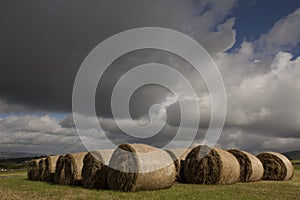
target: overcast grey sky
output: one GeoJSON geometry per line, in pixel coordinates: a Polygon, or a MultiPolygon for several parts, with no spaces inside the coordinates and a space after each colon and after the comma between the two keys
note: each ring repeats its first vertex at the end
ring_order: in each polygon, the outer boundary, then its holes
{"type": "MultiPolygon", "coordinates": [[[[47,154],[80,151],[84,150],[76,133],[72,116],[72,91],[76,74],[83,60],[94,47],[107,38],[122,31],[133,28],[151,26],[170,28],[180,31],[192,37],[205,47],[218,66],[225,83],[227,98],[227,116],[223,132],[217,145],[223,148],[240,148],[255,153],[267,150],[273,150],[282,152],[300,149],[300,114],[299,110],[300,100],[300,59],[299,54],[300,32],[300,6],[291,8],[282,1],[282,12],[278,9],[274,9],[274,13],[264,13],[265,16],[276,16],[272,22],[263,18],[251,25],[256,31],[254,36],[240,35],[245,29],[239,24],[244,20],[237,18],[244,8],[261,10],[259,3],[234,0],[220,1],[168,0],[164,1],[156,0],[149,1],[133,0],[129,1],[119,0],[102,1],[90,0],[83,1],[79,0],[13,1],[6,0],[0,2],[0,122],[0,150],[21,151],[47,154]],[[283,13],[287,8],[291,9],[289,13],[283,13]],[[266,26],[270,27],[267,31],[261,27],[266,26]],[[244,38],[238,42],[237,38],[244,38]]],[[[141,88],[133,95],[130,107],[132,117],[138,121],[145,118],[151,105],[158,103],[166,105],[168,117],[166,125],[158,136],[142,140],[133,138],[123,134],[113,121],[110,106],[110,96],[114,85],[124,72],[140,64],[154,61],[172,66],[188,78],[199,95],[198,100],[201,111],[201,120],[197,137],[195,143],[201,143],[210,121],[211,114],[210,96],[202,79],[186,61],[170,53],[156,50],[140,50],[123,56],[114,62],[106,72],[99,85],[96,96],[96,108],[100,123],[106,131],[108,137],[117,144],[125,142],[143,142],[159,146],[165,145],[176,133],[180,119],[179,106],[171,92],[165,88],[154,85],[141,88]]],[[[104,140],[93,135],[87,126],[86,133],[91,143],[104,140]]],[[[87,116],[84,120],[91,120],[87,116]]],[[[180,140],[176,142],[180,147],[180,140]]]]}

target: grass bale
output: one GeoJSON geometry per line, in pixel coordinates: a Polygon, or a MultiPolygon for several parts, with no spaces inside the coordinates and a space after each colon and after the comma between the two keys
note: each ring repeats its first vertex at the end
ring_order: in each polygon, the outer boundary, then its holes
{"type": "Polygon", "coordinates": [[[238,160],[230,153],[224,150],[217,148],[212,148],[205,146],[200,145],[192,149],[190,153],[186,156],[184,171],[184,175],[188,183],[199,184],[232,184],[238,182],[240,178],[240,168],[238,160]]]}
{"type": "Polygon", "coordinates": [[[38,173],[39,163],[40,159],[35,159],[37,160],[30,160],[28,164],[28,168],[27,173],[28,179],[31,180],[35,181],[39,179],[38,177],[38,173]]]}
{"type": "Polygon", "coordinates": [[[67,154],[64,157],[63,171],[64,173],[62,175],[62,180],[60,184],[65,185],[81,185],[82,183],[82,176],[83,160],[87,152],[79,152],[81,153],[67,154]]]}
{"type": "Polygon", "coordinates": [[[294,168],[292,164],[288,158],[283,155],[279,153],[273,152],[267,152],[257,155],[257,157],[262,163],[264,168],[264,173],[262,179],[265,180],[282,180],[280,181],[286,180],[290,180],[293,176],[294,172],[294,168]]]}
{"type": "Polygon", "coordinates": [[[86,154],[83,160],[82,177],[82,184],[84,188],[93,189],[103,189],[107,188],[106,179],[106,168],[109,164],[110,159],[114,151],[114,149],[103,149],[105,150],[92,151],[86,154]]]}
{"type": "Polygon", "coordinates": [[[45,158],[43,158],[39,160],[38,169],[38,180],[40,181],[44,181],[46,180],[45,173],[45,158]]]}
{"type": "Polygon", "coordinates": [[[173,159],[176,170],[176,180],[179,182],[185,182],[184,173],[183,174],[184,164],[186,157],[191,150],[191,148],[177,148],[175,149],[169,149],[165,150],[171,157],[173,159]]]}
{"type": "Polygon", "coordinates": [[[253,182],[258,181],[262,178],[264,171],[263,166],[259,159],[253,155],[247,152],[241,150],[235,149],[231,149],[227,151],[229,152],[235,156],[239,162],[240,166],[240,181],[243,182],[253,182]]]}
{"type": "Polygon", "coordinates": [[[113,190],[126,191],[126,192],[131,191],[151,190],[169,188],[174,184],[175,180],[176,172],[174,164],[172,158],[165,151],[148,145],[142,144],[122,144],[115,150],[111,158],[108,170],[108,177],[107,179],[109,188],[113,190]]]}
{"type": "Polygon", "coordinates": [[[58,184],[62,185],[63,184],[64,172],[64,155],[60,155],[57,160],[55,169],[54,180],[55,183],[58,184]]]}
{"type": "Polygon", "coordinates": [[[45,177],[47,182],[54,182],[55,171],[56,169],[56,164],[59,157],[59,155],[55,156],[48,156],[45,160],[45,177]]]}

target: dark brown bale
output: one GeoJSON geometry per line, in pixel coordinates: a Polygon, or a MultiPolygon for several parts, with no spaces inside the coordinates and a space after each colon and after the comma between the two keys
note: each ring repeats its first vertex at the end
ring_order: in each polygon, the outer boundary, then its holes
{"type": "Polygon", "coordinates": [[[84,156],[88,153],[86,152],[79,152],[81,153],[67,154],[64,157],[64,164],[63,168],[64,172],[62,178],[61,184],[64,185],[82,185],[82,172],[83,162],[84,156]]]}
{"type": "Polygon", "coordinates": [[[45,158],[43,158],[39,160],[38,171],[38,180],[41,181],[45,181],[46,177],[45,179],[45,158]]]}
{"type": "Polygon", "coordinates": [[[264,173],[262,179],[265,180],[279,180],[281,181],[286,180],[290,180],[293,176],[294,172],[294,168],[290,160],[283,155],[279,153],[273,152],[266,152],[258,155],[257,156],[258,159],[262,162],[264,169],[264,173]]]}
{"type": "Polygon", "coordinates": [[[56,169],[56,164],[59,157],[59,155],[55,156],[48,156],[45,160],[45,178],[47,182],[54,182],[55,171],[56,169]]]}
{"type": "Polygon", "coordinates": [[[193,148],[186,158],[185,163],[184,174],[187,182],[197,184],[230,184],[238,182],[240,178],[240,168],[238,160],[234,156],[228,152],[224,150],[216,148],[211,148],[207,146],[198,146],[193,148]]]}
{"type": "Polygon", "coordinates": [[[176,170],[176,179],[177,181],[182,183],[186,182],[185,180],[183,170],[184,172],[184,164],[186,157],[191,150],[191,148],[185,149],[187,148],[178,148],[176,149],[169,149],[165,150],[171,157],[173,159],[176,170]]]}
{"type": "Polygon", "coordinates": [[[62,185],[63,184],[64,172],[64,155],[60,155],[57,160],[55,169],[54,180],[55,183],[58,184],[62,185]]]}
{"type": "Polygon", "coordinates": [[[39,180],[38,175],[38,171],[39,163],[40,159],[36,159],[38,160],[33,160],[29,161],[28,165],[28,169],[27,174],[29,180],[31,180],[35,181],[39,180]]]}
{"type": "Polygon", "coordinates": [[[227,151],[229,152],[235,156],[239,162],[240,166],[240,181],[243,182],[252,182],[260,180],[262,178],[264,170],[263,171],[263,166],[259,159],[257,158],[253,155],[247,152],[236,149],[231,149],[227,151]]]}
{"type": "Polygon", "coordinates": [[[108,170],[108,177],[107,179],[109,188],[115,190],[126,191],[130,191],[151,190],[168,188],[172,186],[175,181],[176,172],[175,167],[173,161],[168,154],[164,151],[148,145],[140,144],[124,144],[119,146],[114,152],[111,158],[108,170]]]}
{"type": "Polygon", "coordinates": [[[83,186],[84,188],[93,189],[105,189],[107,188],[106,177],[106,171],[105,166],[107,166],[114,151],[114,149],[103,149],[105,150],[92,151],[86,154],[83,161],[82,176],[82,180],[83,186]]]}

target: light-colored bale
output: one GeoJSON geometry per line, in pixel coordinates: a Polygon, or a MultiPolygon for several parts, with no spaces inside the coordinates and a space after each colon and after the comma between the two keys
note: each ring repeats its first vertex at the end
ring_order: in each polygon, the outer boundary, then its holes
{"type": "Polygon", "coordinates": [[[64,165],[63,167],[64,171],[61,183],[63,185],[82,185],[82,176],[83,160],[87,152],[79,152],[81,153],[66,154],[64,157],[64,165]]]}
{"type": "Polygon", "coordinates": [[[240,181],[243,182],[251,182],[258,181],[262,178],[264,171],[263,165],[262,164],[258,158],[251,154],[247,152],[241,150],[235,149],[231,149],[227,151],[229,152],[235,156],[239,162],[240,166],[240,181]]]}
{"type": "Polygon", "coordinates": [[[184,164],[186,157],[191,150],[191,148],[178,148],[174,149],[169,149],[165,150],[171,157],[173,159],[176,170],[176,179],[178,182],[182,182],[182,183],[186,182],[184,176],[183,169],[184,171],[184,164]]]}
{"type": "Polygon", "coordinates": [[[47,182],[54,182],[54,178],[55,174],[56,166],[57,161],[60,155],[56,155],[58,156],[48,156],[45,160],[45,177],[47,182]]]}
{"type": "Polygon", "coordinates": [[[64,155],[60,155],[57,160],[56,165],[54,177],[54,182],[57,184],[63,185],[61,184],[63,184],[64,172],[64,155]]]}
{"type": "Polygon", "coordinates": [[[38,176],[38,172],[39,164],[40,159],[37,159],[29,161],[28,166],[27,175],[29,180],[31,180],[35,181],[39,180],[38,176]]]}
{"type": "Polygon", "coordinates": [[[93,189],[107,189],[106,172],[105,166],[108,166],[109,164],[110,159],[114,151],[114,149],[102,149],[104,150],[92,151],[86,154],[83,161],[82,176],[82,183],[84,188],[93,189]]]}
{"type": "Polygon", "coordinates": [[[186,158],[185,162],[184,173],[185,178],[188,183],[201,184],[232,184],[238,182],[240,178],[240,168],[238,160],[230,153],[224,150],[217,148],[211,148],[207,146],[201,146],[201,145],[192,149],[186,158]]]}
{"type": "Polygon", "coordinates": [[[257,156],[258,160],[259,158],[262,163],[264,168],[263,180],[290,180],[293,176],[294,172],[294,168],[292,164],[288,158],[283,155],[279,153],[273,152],[266,152],[258,155],[257,156]]]}
{"type": "Polygon", "coordinates": [[[38,171],[38,180],[41,181],[45,181],[46,177],[45,176],[45,158],[43,158],[39,160],[38,171]]]}
{"type": "Polygon", "coordinates": [[[111,158],[108,170],[108,177],[107,179],[109,188],[113,190],[128,191],[152,190],[159,189],[169,188],[174,184],[175,180],[176,172],[175,167],[173,161],[169,155],[165,151],[148,145],[142,144],[122,144],[115,150],[111,158]]]}

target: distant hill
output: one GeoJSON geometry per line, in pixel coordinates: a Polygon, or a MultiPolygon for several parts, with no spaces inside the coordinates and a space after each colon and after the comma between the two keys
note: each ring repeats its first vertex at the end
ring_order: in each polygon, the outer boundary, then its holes
{"type": "Polygon", "coordinates": [[[7,159],[18,158],[31,157],[35,157],[40,156],[40,154],[36,154],[23,152],[15,152],[7,151],[3,151],[1,152],[0,153],[0,160],[7,159]]]}
{"type": "Polygon", "coordinates": [[[298,151],[294,151],[283,153],[283,154],[289,158],[291,160],[300,160],[300,150],[298,151]]]}

